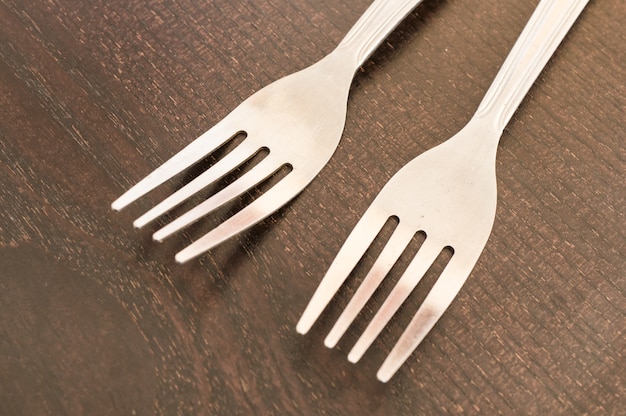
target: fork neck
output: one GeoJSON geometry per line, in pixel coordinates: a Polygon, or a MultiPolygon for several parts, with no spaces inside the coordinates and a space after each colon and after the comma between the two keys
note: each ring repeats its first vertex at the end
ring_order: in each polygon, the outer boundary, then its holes
{"type": "Polygon", "coordinates": [[[422,0],[375,0],[363,14],[338,45],[337,50],[350,54],[354,64],[354,71],[361,67],[365,61],[391,32],[422,0]]]}
{"type": "Polygon", "coordinates": [[[517,108],[547,62],[589,0],[541,0],[506,59],[481,103],[476,114],[481,117],[493,118],[498,129],[501,133],[517,108]]]}

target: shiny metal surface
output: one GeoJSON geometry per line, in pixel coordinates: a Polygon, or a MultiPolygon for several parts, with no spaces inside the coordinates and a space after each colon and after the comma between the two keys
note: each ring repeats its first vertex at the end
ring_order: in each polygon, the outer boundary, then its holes
{"type": "Polygon", "coordinates": [[[243,132],[247,135],[246,139],[234,150],[201,175],[133,222],[136,227],[141,227],[162,215],[241,165],[261,149],[266,149],[270,153],[256,166],[229,185],[154,234],[155,240],[161,240],[198,220],[223,204],[239,196],[269,177],[283,166],[287,166],[292,170],[274,186],[251,203],[176,255],[176,261],[184,263],[260,221],[281,207],[303,190],[326,164],[338,145],[344,128],[349,90],[354,73],[382,41],[421,0],[375,0],[332,53],[315,64],[301,71],[285,77],[265,87],[247,99],[216,125],[162,165],[111,204],[113,209],[120,210],[145,194],[205,157],[237,134],[243,132]]]}
{"type": "Polygon", "coordinates": [[[348,357],[351,362],[357,362],[416,286],[441,251],[448,246],[453,249],[453,255],[408,326],[381,367],[377,375],[380,381],[387,382],[416,348],[450,305],[471,272],[486,244],[495,218],[497,196],[495,166],[497,146],[503,130],[530,87],[586,4],[588,0],[542,0],[526,25],[472,119],[462,130],[450,139],[417,157],[396,173],[380,192],[343,245],[305,310],[297,326],[297,331],[304,334],[309,330],[346,279],[389,217],[396,216],[399,222],[392,236],[325,341],[328,348],[335,345],[382,281],[416,232],[423,231],[427,236],[408,267],[353,348],[348,357]]]}

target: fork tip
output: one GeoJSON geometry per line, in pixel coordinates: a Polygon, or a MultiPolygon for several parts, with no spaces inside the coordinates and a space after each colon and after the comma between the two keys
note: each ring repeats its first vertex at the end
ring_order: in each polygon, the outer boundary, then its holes
{"type": "MultiPolygon", "coordinates": [[[[152,236],[153,241],[159,242],[163,242],[163,241],[168,235],[163,232],[161,231],[163,230],[159,230],[155,232],[154,232],[152,236]]],[[[179,257],[177,256],[181,253],[179,253],[175,256],[179,257]]]]}
{"type": "Polygon", "coordinates": [[[352,364],[356,364],[360,359],[361,358],[360,354],[357,354],[351,351],[348,355],[348,361],[352,363],[352,364]]]}
{"type": "Polygon", "coordinates": [[[183,252],[180,252],[175,255],[175,261],[179,264],[183,264],[190,260],[193,257],[187,255],[183,252]]]}
{"type": "Polygon", "coordinates": [[[121,210],[136,200],[135,199],[127,190],[127,192],[120,196],[111,204],[111,208],[116,211],[120,211],[121,210]]]}
{"type": "Polygon", "coordinates": [[[391,376],[385,375],[377,375],[377,379],[381,382],[383,383],[387,383],[390,380],[391,376]]]}
{"type": "Polygon", "coordinates": [[[300,320],[296,326],[296,332],[297,332],[302,335],[305,335],[308,331],[309,328],[300,320]]]}
{"type": "Polygon", "coordinates": [[[335,337],[331,337],[329,333],[329,336],[326,337],[324,341],[324,345],[328,348],[333,348],[337,345],[338,341],[339,340],[335,337]]]}
{"type": "Polygon", "coordinates": [[[115,201],[111,204],[111,209],[118,212],[125,206],[119,202],[119,199],[115,201]]]}
{"type": "Polygon", "coordinates": [[[385,383],[387,383],[395,373],[395,369],[392,369],[388,366],[383,365],[379,370],[377,373],[377,378],[380,382],[385,383]]]}
{"type": "Polygon", "coordinates": [[[137,218],[133,223],[133,227],[137,229],[139,229],[145,226],[148,223],[145,221],[141,220],[141,218],[137,218]]]}

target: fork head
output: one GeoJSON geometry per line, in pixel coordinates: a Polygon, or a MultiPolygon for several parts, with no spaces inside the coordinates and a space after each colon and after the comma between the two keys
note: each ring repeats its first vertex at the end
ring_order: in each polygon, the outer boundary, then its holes
{"type": "Polygon", "coordinates": [[[265,158],[230,184],[155,233],[153,238],[160,240],[196,221],[215,209],[253,188],[286,165],[291,171],[270,189],[210,232],[176,255],[177,262],[185,262],[262,220],[292,199],[316,176],[334,152],[341,137],[346,118],[347,98],[354,71],[346,56],[336,52],[307,68],[278,80],[252,95],[216,125],[156,169],[115,201],[112,205],[113,209],[120,210],[134,201],[206,157],[237,134],[246,133],[246,138],[238,146],[200,175],[133,222],[136,227],[144,226],[247,162],[262,149],[268,152],[265,158]]]}
{"type": "Polygon", "coordinates": [[[499,136],[489,123],[477,119],[471,122],[453,138],[424,153],[402,168],[384,187],[352,231],[314,294],[297,325],[297,331],[303,334],[309,330],[342,285],[390,216],[398,217],[398,224],[385,246],[325,340],[328,348],[335,345],[370,298],[417,232],[425,232],[426,238],[407,268],[349,354],[349,361],[358,361],[399,308],[406,300],[443,249],[449,247],[454,251],[451,258],[415,315],[378,372],[378,378],[386,383],[419,344],[448,307],[469,275],[485,245],[491,230],[495,216],[496,201],[495,152],[499,136]]]}

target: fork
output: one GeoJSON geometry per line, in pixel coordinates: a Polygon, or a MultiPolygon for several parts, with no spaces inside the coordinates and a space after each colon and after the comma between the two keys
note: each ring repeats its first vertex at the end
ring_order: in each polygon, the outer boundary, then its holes
{"type": "Polygon", "coordinates": [[[345,124],[348,94],[354,74],[385,38],[421,0],[375,0],[331,53],[310,67],[275,81],[252,95],[214,126],[167,161],[113,202],[112,209],[120,210],[199,161],[242,132],[247,136],[241,143],[196,178],[152,208],[134,221],[134,227],[141,228],[246,163],[262,150],[269,152],[263,159],[229,185],[154,233],[153,239],[160,241],[205,216],[212,211],[252,189],[284,167],[290,171],[272,187],[252,202],[177,254],[176,261],[183,263],[201,254],[262,220],[291,200],[309,184],[328,161],[338,146],[345,124]]]}
{"type": "Polygon", "coordinates": [[[512,49],[473,117],[464,128],[450,139],[415,158],[395,174],[383,188],[359,221],[343,245],[314,294],[297,325],[297,331],[302,334],[307,333],[349,275],[389,218],[394,216],[399,220],[389,239],[348,304],[325,339],[325,346],[334,347],[398,259],[416,233],[423,232],[427,236],[400,278],[349,353],[348,358],[353,363],[359,360],[414,289],[443,249],[451,247],[453,254],[412,319],[378,371],[377,378],[386,383],[413,352],[444,313],[468,277],[485,246],[494,223],[497,198],[495,164],[498,142],[506,125],[543,68],[586,4],[588,0],[541,0],[512,49]]]}

